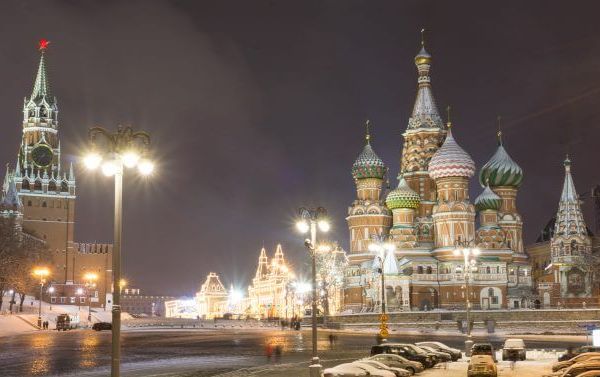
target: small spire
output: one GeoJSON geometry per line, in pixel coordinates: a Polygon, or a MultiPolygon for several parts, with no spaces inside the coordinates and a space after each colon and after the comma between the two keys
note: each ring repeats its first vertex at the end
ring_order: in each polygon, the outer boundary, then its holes
{"type": "Polygon", "coordinates": [[[39,65],[38,70],[34,84],[34,87],[30,99],[33,100],[40,98],[46,98],[47,103],[54,104],[54,98],[51,94],[51,91],[48,77],[45,59],[45,52],[50,42],[44,39],[41,39],[38,45],[39,50],[41,53],[39,65]]]}
{"type": "Polygon", "coordinates": [[[449,104],[446,109],[447,115],[447,128],[450,129],[451,129],[452,125],[451,120],[451,107],[449,104]]]}
{"type": "Polygon", "coordinates": [[[426,29],[424,28],[422,28],[421,31],[421,45],[424,49],[425,45],[425,33],[426,29]]]}
{"type": "Polygon", "coordinates": [[[370,120],[366,120],[365,125],[366,129],[366,133],[365,137],[366,141],[366,144],[370,144],[371,137],[370,133],[370,129],[371,123],[370,125],[370,120]]]}
{"type": "Polygon", "coordinates": [[[563,163],[564,167],[565,165],[565,170],[568,172],[570,172],[571,161],[569,157],[569,155],[567,152],[566,157],[563,163]]]}
{"type": "Polygon", "coordinates": [[[71,160],[70,164],[69,173],[69,180],[71,181],[75,180],[74,170],[73,168],[73,164],[71,160]]]}
{"type": "Polygon", "coordinates": [[[501,146],[503,145],[502,138],[501,121],[501,117],[499,114],[497,117],[497,135],[498,145],[501,146]]]}

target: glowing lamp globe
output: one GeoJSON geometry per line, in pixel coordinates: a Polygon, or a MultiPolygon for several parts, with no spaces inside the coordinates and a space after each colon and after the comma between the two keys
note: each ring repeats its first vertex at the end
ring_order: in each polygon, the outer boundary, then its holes
{"type": "Polygon", "coordinates": [[[84,163],[86,167],[87,168],[91,170],[97,169],[100,165],[102,161],[102,157],[97,153],[93,152],[90,152],[84,159],[84,163]]]}
{"type": "Polygon", "coordinates": [[[105,161],[102,165],[102,171],[105,176],[109,177],[114,176],[117,172],[119,168],[116,162],[112,160],[107,160],[109,161],[105,161]]]}
{"type": "Polygon", "coordinates": [[[319,229],[324,232],[328,232],[330,229],[330,225],[328,221],[324,220],[320,220],[318,223],[319,229]]]}
{"type": "Polygon", "coordinates": [[[138,169],[141,174],[145,176],[152,174],[154,170],[154,166],[153,162],[147,159],[141,159],[138,164],[138,169]]]}
{"type": "Polygon", "coordinates": [[[121,158],[123,163],[127,168],[131,168],[135,167],[138,163],[140,159],[140,157],[136,152],[132,151],[127,151],[129,152],[124,153],[121,158]]]}
{"type": "Polygon", "coordinates": [[[296,227],[299,232],[305,234],[303,233],[307,233],[310,229],[310,227],[309,225],[306,221],[302,220],[296,223],[296,227]]]}

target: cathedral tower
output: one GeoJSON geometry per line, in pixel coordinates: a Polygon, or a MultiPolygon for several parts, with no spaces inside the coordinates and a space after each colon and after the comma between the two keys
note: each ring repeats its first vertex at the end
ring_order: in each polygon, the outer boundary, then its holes
{"type": "Polygon", "coordinates": [[[372,235],[388,234],[392,218],[381,197],[383,181],[386,172],[386,168],[383,162],[377,155],[371,145],[371,138],[369,130],[369,122],[367,121],[366,143],[362,151],[354,163],[352,169],[352,175],[356,184],[357,198],[349,208],[347,220],[350,232],[350,262],[372,260],[368,248],[372,235]]]}
{"type": "Polygon", "coordinates": [[[386,204],[393,214],[393,225],[390,232],[394,242],[398,249],[413,248],[418,245],[417,232],[418,230],[415,221],[415,215],[420,203],[420,196],[413,190],[409,187],[404,177],[400,176],[398,187],[390,192],[387,196],[386,200],[386,204]]]}
{"type": "Polygon", "coordinates": [[[75,192],[75,178],[72,164],[66,170],[61,163],[61,151],[58,133],[58,109],[56,97],[52,94],[47,70],[46,57],[47,41],[41,40],[39,47],[41,55],[31,96],[24,99],[23,112],[22,137],[14,174],[16,189],[23,204],[23,230],[45,241],[53,257],[52,279],[56,281],[72,281],[76,280],[74,267],[73,246],[75,192]]]}
{"type": "Polygon", "coordinates": [[[482,168],[479,175],[480,184],[484,187],[489,184],[490,188],[503,200],[499,212],[499,225],[506,233],[506,246],[510,249],[519,254],[521,258],[526,258],[523,247],[522,230],[523,225],[521,217],[517,210],[516,201],[517,193],[523,179],[523,171],[508,154],[505,149],[502,140],[502,133],[498,130],[498,148],[492,157],[482,168]]]}
{"type": "Polygon", "coordinates": [[[436,197],[435,183],[428,173],[429,161],[442,143],[446,134],[445,128],[439,113],[432,93],[431,80],[429,74],[432,60],[432,56],[425,50],[424,42],[422,40],[422,48],[414,59],[418,72],[418,88],[416,98],[411,117],[409,119],[407,128],[403,135],[404,141],[401,159],[401,173],[409,186],[421,196],[421,202],[417,212],[417,217],[424,217],[431,216],[436,197]]]}
{"type": "Polygon", "coordinates": [[[447,251],[453,249],[457,240],[468,241],[473,240],[475,235],[474,223],[475,209],[469,200],[469,179],[475,174],[475,166],[471,157],[457,143],[453,137],[449,122],[447,136],[442,146],[437,151],[432,158],[429,165],[429,174],[434,179],[437,190],[437,202],[433,208],[433,216],[435,236],[435,248],[440,249],[441,254],[447,254],[447,251]]]}

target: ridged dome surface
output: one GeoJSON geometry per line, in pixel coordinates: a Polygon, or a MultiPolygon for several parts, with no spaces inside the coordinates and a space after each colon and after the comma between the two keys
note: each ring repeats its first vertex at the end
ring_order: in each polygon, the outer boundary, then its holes
{"type": "Polygon", "coordinates": [[[494,187],[501,186],[505,186],[520,187],[523,179],[523,172],[521,168],[508,154],[501,143],[492,158],[482,167],[479,176],[479,181],[483,188],[488,181],[490,186],[494,187]]]}
{"type": "Polygon", "coordinates": [[[355,179],[376,178],[383,179],[386,169],[384,163],[377,155],[369,143],[367,143],[363,149],[363,150],[354,163],[352,169],[352,175],[355,179]]]}
{"type": "Polygon", "coordinates": [[[389,209],[406,208],[415,209],[419,207],[420,201],[420,196],[413,190],[409,187],[407,183],[403,177],[401,177],[397,188],[389,192],[386,199],[386,204],[389,209]]]}
{"type": "Polygon", "coordinates": [[[476,198],[475,202],[475,206],[477,211],[488,210],[494,210],[498,211],[501,208],[502,200],[497,194],[493,192],[489,186],[485,186],[485,188],[481,194],[476,198]]]}
{"type": "Polygon", "coordinates": [[[475,172],[475,166],[474,162],[468,153],[463,150],[453,138],[451,130],[450,129],[443,144],[432,157],[429,163],[429,175],[434,179],[446,177],[465,177],[469,178],[473,176],[475,172]]]}

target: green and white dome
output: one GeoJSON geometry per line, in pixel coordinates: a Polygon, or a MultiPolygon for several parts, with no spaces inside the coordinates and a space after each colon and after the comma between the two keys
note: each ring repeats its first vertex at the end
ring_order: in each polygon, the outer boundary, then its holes
{"type": "Polygon", "coordinates": [[[420,196],[415,191],[410,188],[404,178],[400,176],[400,180],[397,188],[389,192],[386,199],[386,204],[388,208],[392,210],[399,208],[415,209],[419,207],[420,201],[420,196]]]}
{"type": "Polygon", "coordinates": [[[480,183],[484,188],[487,182],[491,187],[503,186],[511,186],[517,188],[521,185],[523,178],[523,172],[519,165],[510,157],[503,146],[502,142],[499,134],[499,143],[498,148],[490,160],[484,165],[480,171],[479,178],[480,183]]]}
{"type": "Polygon", "coordinates": [[[501,208],[502,200],[497,194],[492,191],[488,184],[483,191],[475,200],[475,206],[478,211],[489,210],[493,210],[497,211],[501,208]]]}

